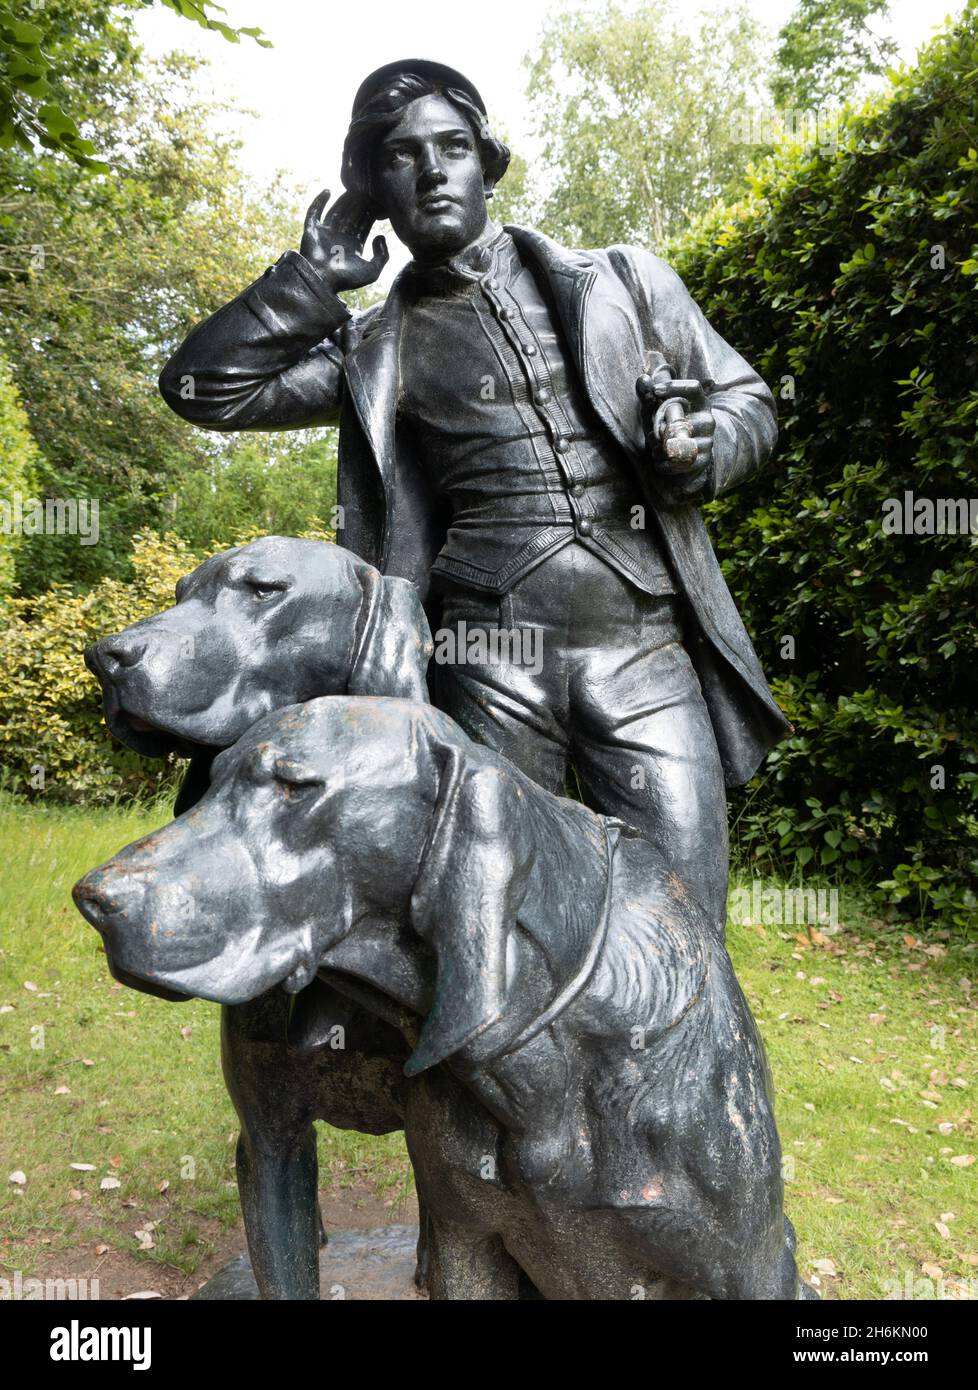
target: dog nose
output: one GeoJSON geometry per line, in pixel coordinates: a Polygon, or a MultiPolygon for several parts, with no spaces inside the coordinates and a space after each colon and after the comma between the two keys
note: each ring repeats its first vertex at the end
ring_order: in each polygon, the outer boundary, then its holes
{"type": "Polygon", "coordinates": [[[110,877],[107,882],[104,876],[95,871],[77,882],[72,889],[72,895],[75,905],[86,920],[99,931],[103,931],[113,916],[130,913],[143,896],[143,885],[136,879],[127,875],[110,877]]]}
{"type": "Polygon", "coordinates": [[[122,634],[103,639],[89,650],[95,664],[111,675],[120,668],[129,668],[139,663],[147,648],[146,640],[131,634],[122,634]]]}

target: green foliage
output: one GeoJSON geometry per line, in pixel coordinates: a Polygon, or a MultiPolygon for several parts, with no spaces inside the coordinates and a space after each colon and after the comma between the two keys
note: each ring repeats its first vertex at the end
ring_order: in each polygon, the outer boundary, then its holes
{"type": "MultiPolygon", "coordinates": [[[[253,38],[261,47],[270,48],[273,44],[262,35],[262,31],[255,27],[244,27],[235,29],[216,17],[217,14],[226,14],[226,9],[212,0],[159,0],[163,5],[179,16],[191,20],[206,30],[216,32],[230,42],[239,43],[242,35],[253,38]]],[[[140,0],[147,8],[154,0],[140,0]]]]}
{"type": "Polygon", "coordinates": [[[656,246],[686,223],[687,218],[708,208],[725,190],[740,186],[748,152],[742,133],[744,110],[759,99],[765,73],[766,37],[743,3],[713,11],[695,36],[682,32],[668,7],[643,3],[633,6],[610,0],[603,9],[561,12],[546,27],[530,65],[528,92],[547,171],[547,186],[535,197],[533,211],[538,226],[561,240],[594,247],[629,239],[656,246]]]}
{"type": "Polygon", "coordinates": [[[190,428],[165,407],[155,381],[162,363],[191,327],[251,282],[296,236],[296,202],[278,184],[256,197],[236,163],[236,144],[220,133],[214,114],[191,89],[196,60],[174,57],[158,65],[142,65],[124,24],[98,28],[96,0],[49,0],[44,13],[91,15],[86,62],[73,72],[73,101],[99,133],[101,145],[111,156],[112,172],[95,177],[64,160],[35,161],[19,150],[0,151],[0,179],[8,191],[0,217],[0,345],[12,366],[40,453],[39,486],[47,497],[99,499],[101,536],[98,546],[80,547],[69,536],[23,550],[17,580],[23,592],[41,592],[50,581],[91,588],[103,574],[126,575],[131,535],[144,526],[168,526],[167,500],[195,468],[211,469],[230,452],[227,440],[190,428]]]}
{"type": "MultiPolygon", "coordinates": [[[[70,6],[56,1],[31,8],[32,21],[16,18],[6,6],[0,6],[0,149],[20,148],[33,160],[40,150],[64,155],[81,169],[104,173],[109,165],[95,157],[97,145],[83,136],[78,124],[87,114],[84,103],[75,103],[75,74],[91,61],[94,48],[107,39],[116,53],[128,61],[132,56],[130,32],[125,23],[125,14],[152,4],[154,0],[71,0],[70,6]]],[[[233,29],[215,16],[226,12],[211,0],[160,0],[169,10],[238,43],[242,34],[252,37],[263,47],[271,46],[256,28],[233,29]]]]}
{"type": "MultiPolygon", "coordinates": [[[[130,752],[112,738],[104,724],[100,686],[84,664],[84,650],[94,642],[173,605],[176,582],[210,554],[269,533],[268,528],[248,523],[195,551],[179,535],[143,531],[132,538],[131,581],[105,577],[85,595],[57,583],[39,595],[8,598],[0,607],[0,702],[6,714],[0,729],[0,782],[4,788],[35,800],[92,805],[136,798],[142,800],[173,791],[180,760],[148,759],[130,752]]],[[[303,538],[332,542],[336,533],[313,520],[294,532],[303,538]]],[[[45,545],[50,537],[36,538],[45,545]]]]}
{"type": "Polygon", "coordinates": [[[0,501],[11,508],[5,529],[0,529],[0,602],[13,587],[16,552],[23,548],[24,539],[14,530],[12,508],[17,493],[27,500],[35,491],[38,450],[30,433],[28,421],[12,378],[9,363],[0,355],[0,501]]]}
{"type": "Polygon", "coordinates": [[[838,103],[851,97],[864,77],[883,75],[897,56],[897,45],[891,38],[878,35],[870,28],[870,19],[887,19],[889,12],[888,0],[799,0],[798,6],[779,33],[771,88],[775,101],[782,107],[803,110],[818,108],[828,102],[838,103]]]}
{"type": "Polygon", "coordinates": [[[740,836],[761,865],[862,868],[893,908],[964,927],[978,924],[978,723],[974,695],[978,539],[967,534],[884,534],[883,503],[904,496],[954,499],[978,496],[974,462],[978,448],[978,121],[978,12],[972,0],[961,19],[924,49],[918,68],[891,74],[889,94],[849,114],[836,152],[784,147],[755,173],[747,199],[702,221],[676,248],[676,266],[716,327],[758,368],[780,396],[781,438],[773,464],[757,482],[712,505],[711,529],[731,586],[796,733],[776,750],[738,808],[740,836]]]}
{"type": "Polygon", "coordinates": [[[178,538],[146,532],[133,538],[133,582],[104,579],[87,595],[74,594],[67,586],[55,585],[37,597],[8,599],[0,617],[0,699],[6,714],[0,730],[0,767],[7,788],[38,798],[94,804],[132,795],[148,796],[160,791],[173,777],[173,768],[163,760],[143,759],[114,741],[104,725],[100,687],[84,665],[83,652],[92,642],[171,605],[176,581],[199,561],[178,538]]]}
{"type": "Polygon", "coordinates": [[[499,223],[533,224],[533,198],[530,181],[530,171],[526,159],[513,148],[505,131],[497,123],[490,121],[490,126],[496,136],[511,148],[511,157],[509,166],[503,180],[494,189],[489,208],[491,216],[499,223]]]}
{"type": "Polygon", "coordinates": [[[227,460],[215,459],[211,464],[188,471],[170,500],[169,526],[197,551],[218,547],[224,538],[235,537],[257,527],[270,534],[295,535],[329,524],[336,493],[336,430],[324,430],[287,436],[296,443],[283,453],[282,440],[262,435],[248,435],[227,460]]]}

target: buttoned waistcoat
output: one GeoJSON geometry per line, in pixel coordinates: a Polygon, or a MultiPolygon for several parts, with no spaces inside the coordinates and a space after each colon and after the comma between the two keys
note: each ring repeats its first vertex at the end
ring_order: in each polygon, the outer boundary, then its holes
{"type": "MultiPolygon", "coordinates": [[[[728,785],[739,785],[753,774],[768,748],[791,729],[770,691],[715,555],[697,502],[724,495],[765,463],[778,436],[773,396],[756,372],[715,332],[672,268],[650,252],[626,246],[583,252],[568,251],[537,231],[508,225],[521,257],[544,279],[590,405],[634,467],[686,609],[685,641],[704,691],[728,785]],[[654,354],[664,356],[676,376],[704,381],[716,425],[712,469],[698,501],[670,504],[653,483],[635,382],[654,354]]],[[[340,542],[386,573],[406,577],[430,600],[430,570],[444,540],[448,517],[396,422],[403,292],[396,279],[385,302],[352,314],[299,252],[289,251],[252,286],[192,331],[161,373],[160,389],[173,410],[194,424],[217,430],[272,430],[340,423],[338,500],[344,512],[340,542]]]]}

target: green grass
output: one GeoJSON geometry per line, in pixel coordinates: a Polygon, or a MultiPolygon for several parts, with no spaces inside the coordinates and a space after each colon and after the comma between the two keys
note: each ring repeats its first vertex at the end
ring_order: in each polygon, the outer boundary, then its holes
{"type": "MultiPolygon", "coordinates": [[[[80,875],[138,836],[170,819],[168,804],[136,810],[32,807],[0,795],[0,1008],[13,1006],[0,1016],[0,1275],[13,1268],[29,1276],[41,1252],[107,1244],[192,1273],[211,1249],[213,1234],[235,1222],[239,1212],[234,1176],[235,1119],[220,1070],[219,1008],[203,1001],[175,1005],[123,988],[110,978],[99,937],[74,909],[69,890],[80,875]],[[140,1253],[135,1231],[155,1219],[154,1248],[140,1253]],[[102,1192],[99,1185],[104,1176],[119,1178],[121,1187],[102,1192]],[[20,1169],[28,1179],[19,1192],[7,1176],[20,1169]],[[73,1171],[71,1163],[94,1164],[94,1172],[73,1171]]],[[[321,1181],[338,1185],[364,1181],[394,1197],[410,1188],[402,1136],[374,1138],[320,1126],[321,1181]]]]}
{"type": "MultiPolygon", "coordinates": [[[[90,811],[33,806],[1,798],[0,859],[5,869],[0,910],[0,1006],[14,1006],[0,1016],[0,1264],[30,1274],[41,1251],[105,1244],[139,1254],[135,1230],[155,1219],[154,1248],[141,1254],[191,1273],[238,1211],[233,1175],[235,1120],[220,1077],[218,1008],[200,1001],[176,1006],[121,988],[108,975],[99,939],[73,909],[67,893],[77,877],[131,839],[170,818],[168,808],[90,811]],[[28,1176],[20,1194],[6,1178],[18,1168],[28,1176]],[[119,1177],[120,1188],[100,1192],[102,1176],[119,1177]],[[73,1161],[96,1165],[91,1173],[71,1170],[73,1161]]],[[[951,1159],[978,1153],[975,1115],[977,955],[974,948],[945,939],[921,940],[869,921],[858,898],[841,889],[840,930],[813,940],[804,928],[774,925],[730,926],[731,954],[766,1041],[773,1070],[786,1169],[786,1206],[798,1232],[800,1265],[811,1276],[815,1261],[831,1261],[836,1274],[822,1272],[822,1289],[841,1298],[880,1298],[888,1280],[930,1279],[953,1296],[956,1282],[978,1288],[978,1164],[958,1166],[951,1159]]],[[[320,1155],[324,1180],[337,1185],[363,1181],[393,1195],[410,1189],[401,1137],[374,1139],[321,1127],[320,1155]]]]}

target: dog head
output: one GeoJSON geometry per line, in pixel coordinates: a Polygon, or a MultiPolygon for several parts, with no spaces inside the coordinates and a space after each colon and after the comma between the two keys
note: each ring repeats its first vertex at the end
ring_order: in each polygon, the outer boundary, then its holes
{"type": "Polygon", "coordinates": [[[409,895],[424,842],[423,767],[412,732],[416,719],[434,711],[428,706],[396,700],[334,698],[291,706],[262,720],[214,761],[210,787],[195,807],[165,827],[128,846],[75,885],[74,899],[85,917],[102,933],[112,974],[124,982],[172,998],[197,996],[228,1004],[245,1002],[279,984],[296,993],[312,980],[329,946],[345,936],[359,917],[396,917],[398,901],[409,895]]]}
{"type": "Polygon", "coordinates": [[[264,719],[214,762],[211,787],[193,810],[115,856],[75,885],[75,903],[103,936],[111,969],[118,979],[174,998],[195,995],[229,1004],[244,1002],[279,984],[293,993],[305,987],[322,966],[354,976],[425,1019],[407,1071],[417,1073],[475,1044],[495,1052],[535,1022],[586,962],[603,912],[608,866],[602,820],[584,808],[539,790],[505,759],[471,742],[447,716],[429,706],[393,699],[333,697],[291,707],[264,719]]]}
{"type": "Polygon", "coordinates": [[[388,695],[426,701],[425,673],[431,650],[430,634],[417,592],[407,580],[385,577],[350,552],[328,543],[269,536],[211,557],[177,584],[175,606],[95,644],[86,654],[86,662],[102,684],[106,719],[112,734],[137,752],[154,756],[230,746],[261,717],[275,709],[333,693],[388,695]]]}

